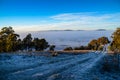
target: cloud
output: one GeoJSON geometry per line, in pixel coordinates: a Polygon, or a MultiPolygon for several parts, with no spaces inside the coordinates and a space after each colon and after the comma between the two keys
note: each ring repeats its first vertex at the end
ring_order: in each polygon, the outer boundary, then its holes
{"type": "Polygon", "coordinates": [[[86,28],[95,29],[99,28],[114,29],[112,28],[120,26],[120,13],[108,14],[91,13],[84,13],[86,14],[82,13],[63,13],[65,14],[60,14],[53,16],[49,17],[52,19],[59,21],[59,23],[63,26],[67,26],[65,27],[70,26],[72,27],[73,25],[76,29],[77,26],[77,29],[88,29],[86,28]]]}
{"type": "Polygon", "coordinates": [[[14,30],[21,31],[33,31],[48,30],[58,30],[71,29],[76,30],[81,29],[88,30],[92,30],[100,28],[109,29],[114,29],[120,26],[120,13],[106,14],[102,14],[95,12],[91,12],[87,13],[68,13],[60,14],[52,16],[48,16],[47,18],[40,20],[38,21],[40,22],[36,22],[39,20],[33,21],[38,23],[36,24],[31,25],[32,24],[32,20],[30,24],[30,25],[14,25],[12,26],[16,29],[14,30]]]}
{"type": "Polygon", "coordinates": [[[72,20],[87,20],[85,21],[91,20],[95,20],[93,21],[100,20],[112,19],[110,18],[115,19],[119,19],[120,20],[118,17],[120,16],[120,13],[110,14],[101,14],[101,15],[97,13],[63,13],[65,14],[60,14],[53,16],[49,17],[55,20],[69,21],[72,20]]]}

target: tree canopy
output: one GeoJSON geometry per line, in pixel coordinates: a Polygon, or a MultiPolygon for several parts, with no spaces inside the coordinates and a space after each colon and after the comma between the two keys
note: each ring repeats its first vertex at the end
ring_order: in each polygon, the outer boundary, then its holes
{"type": "Polygon", "coordinates": [[[41,51],[49,47],[48,42],[44,39],[35,38],[34,40],[35,50],[37,51],[41,51]]]}
{"type": "Polygon", "coordinates": [[[21,40],[19,35],[15,33],[15,32],[12,27],[3,27],[0,32],[0,52],[11,52],[21,50],[25,50],[30,51],[34,48],[36,49],[34,50],[41,51],[49,47],[48,42],[44,39],[35,38],[34,41],[31,34],[29,32],[28,36],[27,34],[25,38],[22,39],[24,40],[21,40]]]}
{"type": "Polygon", "coordinates": [[[90,41],[88,45],[91,49],[96,50],[97,50],[99,45],[97,40],[95,39],[91,41],[90,41]]]}
{"type": "MultiPolygon", "coordinates": [[[[50,46],[47,41],[43,38],[42,39],[36,38],[32,38],[32,36],[29,32],[28,36],[27,34],[25,38],[22,39],[24,40],[21,40],[19,34],[16,34],[12,27],[10,26],[8,27],[3,27],[0,31],[0,52],[11,52],[21,50],[21,51],[23,50],[32,51],[30,50],[35,49],[37,51],[42,51],[49,47],[50,50],[53,51],[54,51],[55,45],[52,45],[50,46]]],[[[103,46],[106,44],[110,43],[110,42],[107,37],[103,36],[104,37],[99,37],[101,38],[91,40],[88,44],[88,46],[82,46],[74,48],[77,50],[81,49],[79,50],[87,49],[98,50],[102,50],[103,46]]],[[[111,48],[111,50],[115,51],[116,49],[119,53],[120,51],[120,28],[117,28],[115,32],[112,35],[113,41],[112,41],[110,46],[111,48]]],[[[72,47],[66,47],[68,48],[64,49],[65,50],[73,50],[72,47]]]]}
{"type": "Polygon", "coordinates": [[[115,51],[120,52],[120,28],[115,29],[117,30],[112,34],[113,41],[111,43],[111,50],[115,51]]]}
{"type": "Polygon", "coordinates": [[[12,27],[3,27],[0,32],[0,52],[9,52],[17,50],[16,49],[17,44],[16,46],[16,44],[19,37],[19,35],[15,33],[12,27]]]}
{"type": "Polygon", "coordinates": [[[88,46],[90,49],[97,50],[101,50],[101,47],[106,44],[110,43],[109,39],[108,38],[103,36],[103,37],[98,38],[97,40],[95,39],[91,40],[88,44],[88,46]]]}
{"type": "Polygon", "coordinates": [[[29,51],[32,47],[32,35],[30,33],[27,35],[26,36],[23,40],[23,45],[25,49],[29,51]]]}

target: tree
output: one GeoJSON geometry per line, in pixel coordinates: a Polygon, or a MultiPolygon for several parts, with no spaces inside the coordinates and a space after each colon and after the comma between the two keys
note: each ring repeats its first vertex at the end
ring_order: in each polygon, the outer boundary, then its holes
{"type": "Polygon", "coordinates": [[[75,47],[74,50],[89,50],[91,49],[87,46],[82,46],[78,47],[75,47]]]}
{"type": "Polygon", "coordinates": [[[17,40],[19,37],[19,35],[18,34],[14,34],[12,33],[8,35],[6,42],[6,48],[7,52],[15,51],[18,50],[17,47],[17,40]]]}
{"type": "Polygon", "coordinates": [[[104,45],[110,43],[110,42],[107,37],[103,37],[105,36],[98,38],[98,41],[99,45],[104,45]]]}
{"type": "MultiPolygon", "coordinates": [[[[14,51],[23,50],[25,49],[29,51],[32,50],[32,49],[34,46],[37,51],[41,51],[49,47],[48,43],[45,39],[41,39],[35,38],[33,42],[32,37],[32,35],[30,34],[26,35],[26,37],[22,40],[20,39],[18,34],[16,34],[12,27],[3,27],[0,32],[0,52],[10,52],[14,51]]],[[[55,48],[53,47],[52,47],[53,49],[55,48]]]]}
{"type": "Polygon", "coordinates": [[[38,51],[39,49],[39,38],[34,38],[34,41],[33,39],[35,50],[38,51]]]}
{"type": "Polygon", "coordinates": [[[55,45],[51,45],[49,48],[50,51],[54,51],[55,45]]]}
{"type": "Polygon", "coordinates": [[[24,48],[23,43],[21,39],[18,39],[17,42],[16,48],[17,50],[21,50],[21,52],[24,48]]]}
{"type": "Polygon", "coordinates": [[[11,26],[7,27],[3,27],[1,30],[0,35],[8,35],[15,32],[11,26]]]}
{"type": "Polygon", "coordinates": [[[15,48],[17,40],[19,36],[17,33],[16,35],[12,27],[3,27],[0,32],[0,43],[1,49],[0,47],[0,52],[4,52],[15,51],[16,49],[15,48]]]}
{"type": "Polygon", "coordinates": [[[4,52],[5,50],[5,41],[2,41],[4,40],[0,38],[0,52],[4,52]]]}
{"type": "Polygon", "coordinates": [[[34,40],[35,50],[39,51],[43,51],[45,49],[49,47],[48,43],[45,39],[41,39],[35,38],[34,40]]]}
{"type": "Polygon", "coordinates": [[[23,44],[25,49],[29,51],[32,47],[32,36],[33,35],[29,34],[23,39],[23,44]]]}
{"type": "Polygon", "coordinates": [[[39,42],[39,49],[42,50],[43,50],[49,47],[48,42],[44,39],[40,39],[39,42]]]}
{"type": "Polygon", "coordinates": [[[63,50],[66,51],[72,51],[74,49],[71,47],[67,47],[63,50]]]}
{"type": "Polygon", "coordinates": [[[111,50],[115,51],[120,52],[120,28],[117,28],[116,30],[112,35],[113,40],[111,44],[111,50]]]}
{"type": "Polygon", "coordinates": [[[103,36],[103,37],[98,38],[97,40],[95,39],[93,39],[93,40],[89,42],[88,47],[89,48],[95,50],[102,50],[104,45],[110,43],[109,39],[108,38],[103,36]]]}
{"type": "Polygon", "coordinates": [[[97,50],[99,46],[99,44],[97,40],[95,39],[91,41],[90,41],[88,45],[89,48],[95,50],[97,50]]]}

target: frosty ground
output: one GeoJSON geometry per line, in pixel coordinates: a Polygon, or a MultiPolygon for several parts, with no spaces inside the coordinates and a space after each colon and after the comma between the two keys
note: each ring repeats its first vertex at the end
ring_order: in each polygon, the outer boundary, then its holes
{"type": "Polygon", "coordinates": [[[58,56],[54,57],[49,55],[50,53],[46,52],[47,53],[35,53],[30,55],[26,54],[9,54],[3,53],[5,54],[0,54],[0,80],[120,80],[120,76],[119,69],[117,70],[113,70],[105,71],[103,68],[104,59],[103,59],[106,54],[104,53],[99,53],[91,52],[84,54],[79,54],[75,55],[71,53],[72,54],[58,54],[58,56]],[[38,54],[49,54],[47,55],[49,56],[43,56],[38,54]]]}

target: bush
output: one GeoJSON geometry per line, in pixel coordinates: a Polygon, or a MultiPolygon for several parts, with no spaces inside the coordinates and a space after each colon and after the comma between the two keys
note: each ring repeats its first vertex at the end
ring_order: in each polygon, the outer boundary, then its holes
{"type": "Polygon", "coordinates": [[[54,51],[55,47],[55,45],[51,45],[49,48],[50,51],[54,51]]]}
{"type": "Polygon", "coordinates": [[[103,51],[103,46],[99,46],[98,49],[99,50],[103,51]]]}
{"type": "Polygon", "coordinates": [[[75,47],[74,50],[87,50],[91,49],[87,46],[82,46],[78,47],[75,47]]]}
{"type": "Polygon", "coordinates": [[[53,56],[57,56],[59,54],[56,52],[52,52],[51,56],[52,55],[53,56]]]}
{"type": "Polygon", "coordinates": [[[67,47],[63,50],[65,51],[69,51],[73,50],[72,47],[67,47]]]}

